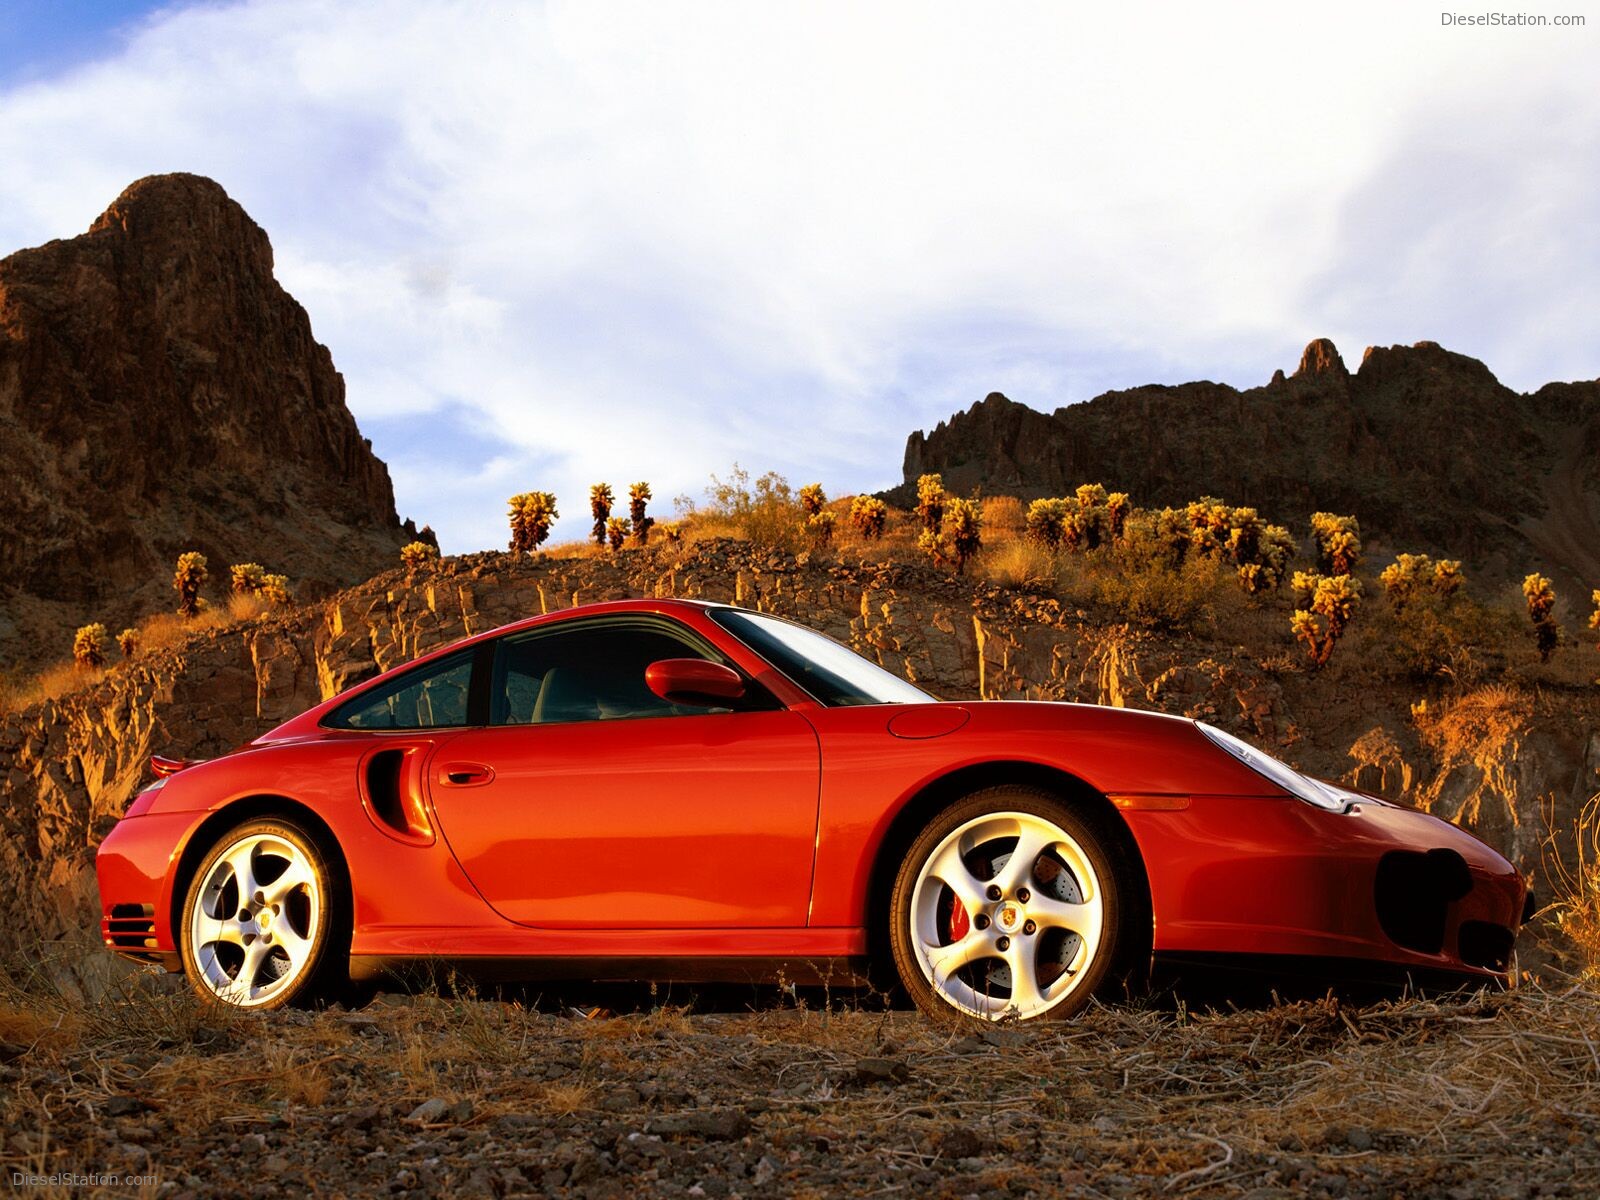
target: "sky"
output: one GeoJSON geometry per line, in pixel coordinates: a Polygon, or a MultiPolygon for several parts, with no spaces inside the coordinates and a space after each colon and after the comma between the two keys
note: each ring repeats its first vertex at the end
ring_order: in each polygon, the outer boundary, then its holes
{"type": "Polygon", "coordinates": [[[845,494],[897,484],[905,437],[996,391],[1045,411],[1119,387],[1209,379],[1250,387],[1293,365],[1311,337],[1331,336],[1353,368],[1365,346],[1431,340],[1481,359],[1514,388],[1600,375],[1600,87],[1600,6],[1586,0],[1515,6],[1521,13],[1586,15],[1584,27],[1443,25],[1438,6],[1387,3],[1078,4],[477,2],[325,0],[155,5],[0,1],[0,252],[79,233],[136,177],[181,169],[215,177],[271,235],[278,278],[304,305],[346,379],[350,406],[394,476],[400,513],[433,525],[447,554],[504,544],[506,496],[535,488],[558,493],[558,539],[584,536],[589,483],[651,481],[661,514],[737,462],[845,494]]]}

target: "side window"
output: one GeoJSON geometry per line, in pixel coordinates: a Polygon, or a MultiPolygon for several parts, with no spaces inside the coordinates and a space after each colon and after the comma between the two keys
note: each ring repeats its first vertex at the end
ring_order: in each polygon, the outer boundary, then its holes
{"type": "Polygon", "coordinates": [[[334,727],[364,730],[418,729],[468,725],[468,701],[474,651],[466,650],[405,673],[387,683],[358,696],[336,710],[327,722],[334,727]]]}
{"type": "Polygon", "coordinates": [[[539,631],[502,640],[498,648],[491,691],[490,719],[493,724],[537,724],[707,713],[710,709],[672,705],[653,693],[644,680],[647,666],[665,658],[712,658],[687,632],[681,635],[662,624],[622,624],[603,622],[568,630],[539,631]]]}

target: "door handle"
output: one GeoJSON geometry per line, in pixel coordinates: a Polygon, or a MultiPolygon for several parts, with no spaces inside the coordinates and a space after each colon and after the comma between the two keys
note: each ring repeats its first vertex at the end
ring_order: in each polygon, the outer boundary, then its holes
{"type": "Polygon", "coordinates": [[[442,785],[452,787],[471,787],[485,785],[494,778],[494,770],[490,767],[482,764],[466,762],[452,762],[441,767],[439,774],[439,781],[442,785]]]}

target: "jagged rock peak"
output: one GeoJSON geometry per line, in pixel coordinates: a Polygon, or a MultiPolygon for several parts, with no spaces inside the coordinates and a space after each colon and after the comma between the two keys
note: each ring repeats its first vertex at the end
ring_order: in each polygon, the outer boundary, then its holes
{"type": "Polygon", "coordinates": [[[1295,374],[1296,378],[1330,375],[1340,378],[1348,378],[1348,372],[1338,351],[1333,342],[1326,338],[1316,338],[1306,346],[1295,374]]]}

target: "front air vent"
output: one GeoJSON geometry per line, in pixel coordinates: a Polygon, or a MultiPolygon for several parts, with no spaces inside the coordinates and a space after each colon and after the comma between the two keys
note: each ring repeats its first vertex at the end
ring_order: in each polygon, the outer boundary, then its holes
{"type": "Polygon", "coordinates": [[[107,943],[116,948],[133,950],[154,949],[156,945],[155,933],[154,906],[150,904],[134,904],[124,903],[113,906],[106,924],[107,943]]]}
{"type": "Polygon", "coordinates": [[[1511,930],[1505,926],[1490,922],[1473,920],[1463,922],[1458,935],[1458,948],[1461,959],[1465,964],[1503,973],[1509,968],[1515,939],[1511,930]]]}
{"type": "Polygon", "coordinates": [[[1400,947],[1428,954],[1439,954],[1443,948],[1450,905],[1467,895],[1472,886],[1470,871],[1461,855],[1452,850],[1438,849],[1422,853],[1411,851],[1391,851],[1382,857],[1377,868],[1374,899],[1379,922],[1385,934],[1400,947]]]}

